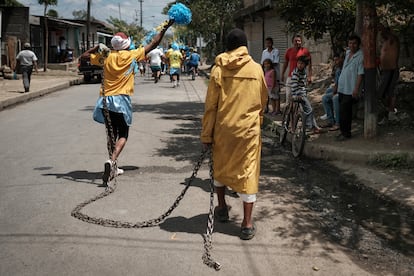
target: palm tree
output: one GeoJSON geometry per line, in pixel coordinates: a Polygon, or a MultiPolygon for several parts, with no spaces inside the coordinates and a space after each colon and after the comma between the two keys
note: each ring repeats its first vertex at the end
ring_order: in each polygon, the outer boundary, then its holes
{"type": "Polygon", "coordinates": [[[45,35],[45,40],[44,59],[44,69],[45,73],[47,71],[48,53],[49,42],[48,41],[48,31],[47,12],[47,8],[48,6],[57,5],[58,0],[38,0],[38,2],[40,5],[44,5],[44,17],[45,35]]]}

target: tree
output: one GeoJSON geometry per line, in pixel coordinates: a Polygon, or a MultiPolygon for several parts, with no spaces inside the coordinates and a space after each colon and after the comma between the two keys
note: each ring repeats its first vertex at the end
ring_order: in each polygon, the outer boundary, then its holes
{"type": "Polygon", "coordinates": [[[106,21],[114,26],[113,33],[119,32],[123,32],[127,35],[133,37],[134,41],[134,43],[136,43],[142,40],[145,34],[145,30],[136,24],[134,23],[128,23],[123,20],[110,16],[110,18],[106,20],[106,21]]]}
{"type": "Polygon", "coordinates": [[[45,38],[44,61],[44,72],[48,71],[47,70],[48,56],[48,50],[49,44],[48,39],[49,41],[48,31],[47,10],[48,6],[57,5],[57,0],[38,0],[38,2],[40,5],[44,5],[44,20],[45,34],[45,38]]]}
{"type": "Polygon", "coordinates": [[[318,0],[314,1],[302,0],[283,0],[276,3],[276,10],[279,15],[288,22],[287,25],[287,31],[295,33],[303,32],[304,36],[316,40],[321,39],[327,32],[330,36],[332,45],[331,46],[333,52],[343,50],[348,36],[355,24],[355,4],[354,0],[345,0],[341,1],[335,0],[318,0]]]}
{"type": "MultiPolygon", "coordinates": [[[[217,54],[225,50],[224,48],[225,42],[225,34],[235,26],[234,19],[235,12],[241,8],[243,1],[239,0],[189,0],[184,2],[192,10],[192,22],[187,27],[187,35],[192,39],[187,39],[194,45],[197,37],[202,36],[207,43],[207,49],[206,53],[209,60],[213,59],[217,54]]],[[[166,15],[171,5],[176,2],[168,4],[162,12],[166,15]]]]}
{"type": "MultiPolygon", "coordinates": [[[[73,18],[76,20],[87,20],[87,11],[85,10],[74,10],[72,13],[73,18]]],[[[90,18],[91,21],[94,21],[95,19],[92,15],[90,18]]]]}
{"type": "Polygon", "coordinates": [[[48,16],[58,18],[59,16],[57,11],[53,9],[49,9],[47,13],[48,16]]]}

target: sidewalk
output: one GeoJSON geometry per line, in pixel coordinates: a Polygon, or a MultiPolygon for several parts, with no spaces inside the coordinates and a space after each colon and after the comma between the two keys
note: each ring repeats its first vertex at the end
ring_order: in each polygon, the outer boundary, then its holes
{"type": "MultiPolygon", "coordinates": [[[[347,173],[355,175],[361,183],[383,196],[387,197],[394,201],[398,202],[404,206],[414,210],[414,129],[412,128],[399,125],[378,127],[378,134],[376,138],[370,139],[363,138],[363,120],[354,120],[353,125],[353,136],[350,140],[338,142],[335,138],[339,131],[330,132],[326,130],[322,133],[317,135],[311,135],[306,141],[303,155],[312,158],[325,160],[334,164],[340,170],[347,173]]],[[[279,140],[278,132],[281,125],[281,116],[271,116],[266,113],[264,121],[264,135],[270,137],[277,145],[279,140]]],[[[321,94],[314,97],[312,97],[313,107],[320,107],[322,103],[319,103],[321,94]]],[[[209,78],[209,66],[203,66],[204,74],[209,78]]],[[[316,118],[322,115],[320,109],[316,108],[316,118]]],[[[290,143],[287,143],[287,149],[290,150],[290,143]]],[[[282,104],[284,101],[282,91],[282,104]]]]}
{"type": "Polygon", "coordinates": [[[13,106],[50,93],[58,91],[73,85],[80,84],[83,78],[75,72],[71,72],[55,70],[50,70],[46,72],[33,73],[30,88],[30,92],[24,93],[21,75],[18,75],[19,79],[17,80],[12,80],[0,78],[0,110],[13,106]]]}
{"type": "MultiPolygon", "coordinates": [[[[414,155],[414,129],[405,129],[398,126],[392,127],[382,127],[378,129],[378,136],[374,139],[364,139],[363,134],[363,126],[361,121],[355,121],[353,127],[353,138],[339,143],[335,139],[336,132],[328,132],[317,135],[311,135],[305,143],[304,155],[311,158],[322,159],[332,162],[341,170],[356,175],[362,183],[384,195],[414,210],[414,155]]],[[[22,80],[7,80],[0,78],[0,110],[54,92],[82,82],[82,77],[73,72],[55,71],[50,70],[46,73],[32,74],[31,92],[23,93],[22,80]]],[[[278,131],[281,121],[281,116],[273,116],[265,115],[265,135],[269,135],[278,142],[278,131]]],[[[202,90],[208,89],[204,82],[195,82],[201,85],[196,88],[202,90]]]]}

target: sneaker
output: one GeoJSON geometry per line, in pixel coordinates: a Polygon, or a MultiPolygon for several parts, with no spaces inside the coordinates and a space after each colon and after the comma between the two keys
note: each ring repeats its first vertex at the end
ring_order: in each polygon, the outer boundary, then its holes
{"type": "Polygon", "coordinates": [[[229,221],[229,215],[228,213],[231,208],[232,207],[228,205],[224,208],[215,207],[214,211],[214,215],[215,219],[216,219],[220,222],[224,223],[229,221]]]}
{"type": "Polygon", "coordinates": [[[120,175],[124,174],[124,170],[120,168],[117,168],[116,174],[117,176],[120,175]]]}
{"type": "Polygon", "coordinates": [[[327,120],[328,118],[327,114],[325,114],[319,117],[321,118],[319,119],[323,120],[327,120]]]}
{"type": "Polygon", "coordinates": [[[256,232],[256,227],[254,223],[250,228],[247,227],[242,227],[241,230],[240,235],[240,239],[245,240],[250,240],[255,236],[256,232]]]}
{"type": "Polygon", "coordinates": [[[107,160],[104,164],[104,172],[102,176],[103,184],[104,186],[108,186],[108,182],[109,182],[111,177],[113,173],[113,162],[111,160],[107,160]]]}

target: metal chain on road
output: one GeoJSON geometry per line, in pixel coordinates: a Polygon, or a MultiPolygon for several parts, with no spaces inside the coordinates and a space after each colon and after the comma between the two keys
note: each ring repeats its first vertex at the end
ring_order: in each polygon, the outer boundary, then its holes
{"type": "MultiPolygon", "coordinates": [[[[74,208],[71,213],[72,216],[82,221],[107,227],[122,228],[142,228],[158,226],[162,222],[176,209],[180,202],[195,179],[201,166],[208,153],[209,160],[209,174],[210,178],[209,182],[210,188],[210,205],[206,233],[204,237],[204,254],[202,255],[202,259],[205,264],[217,270],[221,270],[221,265],[211,257],[212,243],[212,237],[214,226],[214,192],[213,163],[211,147],[207,148],[204,148],[197,162],[196,163],[189,181],[171,206],[168,210],[157,218],[135,223],[131,222],[115,220],[98,217],[92,217],[81,212],[84,207],[111,194],[116,190],[117,184],[117,174],[113,172],[118,169],[116,162],[109,178],[114,182],[112,186],[108,185],[105,190],[105,191],[92,198],[81,203],[74,208]]],[[[104,78],[102,77],[101,87],[103,95],[103,110],[107,135],[107,145],[110,159],[115,148],[115,140],[114,133],[104,92],[104,78]]]]}

